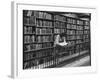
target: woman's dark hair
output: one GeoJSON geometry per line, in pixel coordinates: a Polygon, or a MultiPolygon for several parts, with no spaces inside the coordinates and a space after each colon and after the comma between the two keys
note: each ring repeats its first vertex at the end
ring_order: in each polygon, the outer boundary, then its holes
{"type": "Polygon", "coordinates": [[[62,33],[61,32],[60,37],[66,37],[66,33],[62,33]]]}

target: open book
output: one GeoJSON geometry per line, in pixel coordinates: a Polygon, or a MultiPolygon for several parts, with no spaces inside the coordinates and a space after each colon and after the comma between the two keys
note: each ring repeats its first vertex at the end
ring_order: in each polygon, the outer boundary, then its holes
{"type": "Polygon", "coordinates": [[[62,43],[58,43],[60,44],[58,45],[65,46],[69,43],[63,42],[62,43]]]}

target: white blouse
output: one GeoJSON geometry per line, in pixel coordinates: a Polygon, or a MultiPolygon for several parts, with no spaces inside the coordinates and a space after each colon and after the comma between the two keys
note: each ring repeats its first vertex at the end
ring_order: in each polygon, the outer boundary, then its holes
{"type": "Polygon", "coordinates": [[[64,46],[68,44],[64,38],[64,42],[59,42],[60,40],[60,35],[57,35],[55,39],[54,46],[58,45],[57,44],[61,46],[64,46]]]}

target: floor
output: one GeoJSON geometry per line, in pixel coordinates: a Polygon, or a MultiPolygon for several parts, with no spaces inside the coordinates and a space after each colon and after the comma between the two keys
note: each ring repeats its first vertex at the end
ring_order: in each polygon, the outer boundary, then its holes
{"type": "Polygon", "coordinates": [[[91,61],[90,60],[90,56],[88,55],[81,57],[77,59],[70,61],[70,63],[66,63],[68,62],[66,61],[56,66],[57,67],[75,67],[79,66],[77,67],[82,66],[90,66],[91,61]]]}

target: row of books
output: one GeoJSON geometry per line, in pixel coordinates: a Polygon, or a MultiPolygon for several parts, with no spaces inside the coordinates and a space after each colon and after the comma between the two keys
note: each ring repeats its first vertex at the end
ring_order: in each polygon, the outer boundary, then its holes
{"type": "Polygon", "coordinates": [[[75,35],[77,36],[67,36],[68,41],[69,40],[78,39],[84,39],[89,38],[89,35],[83,35],[85,36],[79,35],[75,35]]]}
{"type": "Polygon", "coordinates": [[[43,48],[44,50],[44,48],[53,47],[53,44],[51,43],[42,43],[40,44],[34,44],[24,45],[24,51],[25,51],[38,50],[43,48]]]}
{"type": "Polygon", "coordinates": [[[85,42],[89,42],[89,39],[87,38],[82,40],[78,40],[77,39],[76,44],[84,43],[85,42]]]}
{"type": "Polygon", "coordinates": [[[82,35],[78,35],[77,34],[76,39],[83,39],[83,36],[82,35]]]}
{"type": "Polygon", "coordinates": [[[27,35],[29,36],[24,36],[24,43],[30,43],[35,42],[35,36],[33,35],[31,36],[27,35]]]}
{"type": "Polygon", "coordinates": [[[72,29],[83,30],[83,26],[77,25],[78,26],[71,24],[67,24],[67,29],[72,29]]]}
{"type": "MultiPolygon", "coordinates": [[[[89,40],[89,35],[79,35],[73,36],[75,35],[69,35],[71,36],[67,36],[67,40],[79,39],[87,39],[88,38],[89,40]]],[[[77,41],[78,41],[79,40],[77,40],[77,41]]]]}
{"type": "MultiPolygon", "coordinates": [[[[53,41],[53,36],[37,36],[36,38],[36,42],[46,42],[53,41]]],[[[31,35],[33,36],[24,36],[24,42],[27,43],[35,42],[35,35],[31,35]]],[[[75,32],[74,30],[70,31],[71,30],[67,30],[67,34],[75,34],[75,32]]],[[[82,35],[77,35],[76,38],[77,39],[83,38],[82,37],[82,35]]],[[[84,35],[83,39],[84,38],[89,38],[89,35],[84,35]]],[[[78,34],[80,34],[79,30],[78,33],[76,32],[78,34]]],[[[58,32],[57,31],[57,33],[58,33],[58,32]]],[[[74,35],[74,37],[75,37],[75,36],[74,35]]],[[[69,37],[68,36],[68,38],[69,38],[69,37]]]]}
{"type": "Polygon", "coordinates": [[[52,42],[53,40],[53,36],[37,36],[36,38],[36,42],[52,42]]]}
{"type": "Polygon", "coordinates": [[[79,30],[77,30],[76,32],[77,36],[78,34],[81,35],[83,34],[83,31],[79,30]]]}
{"type": "Polygon", "coordinates": [[[74,35],[75,34],[75,30],[67,30],[67,34],[73,35],[72,34],[74,35]]]}
{"type": "Polygon", "coordinates": [[[52,27],[53,25],[52,26],[52,21],[40,20],[36,20],[36,23],[37,27],[52,27]]]}
{"type": "MultiPolygon", "coordinates": [[[[36,41],[39,42],[45,42],[52,41],[53,37],[54,36],[37,36],[36,41]]],[[[27,43],[35,42],[35,36],[33,35],[31,36],[24,36],[24,40],[26,44],[27,43]]],[[[75,34],[75,31],[73,30],[69,31],[71,30],[67,30],[67,34],[75,34]]],[[[64,31],[64,29],[62,30],[60,29],[55,29],[55,32],[58,33],[62,33],[63,30],[64,31]],[[58,30],[58,31],[57,32],[57,30],[58,30]],[[61,32],[60,32],[60,31],[61,31],[61,32]]],[[[77,34],[81,34],[84,32],[82,31],[76,31],[76,35],[77,34]]],[[[84,35],[84,38],[89,38],[89,35],[84,35]]],[[[79,40],[78,35],[77,36],[77,37],[79,40]]],[[[81,35],[79,35],[79,36],[80,36],[81,35]]]]}
{"type": "Polygon", "coordinates": [[[65,28],[66,27],[65,23],[56,21],[54,23],[54,27],[65,28]]]}
{"type": "Polygon", "coordinates": [[[88,34],[83,36],[84,38],[85,40],[85,38],[89,38],[89,35],[88,34]]]}
{"type": "Polygon", "coordinates": [[[85,23],[85,25],[89,25],[89,21],[85,21],[84,25],[85,23]]]}
{"type": "Polygon", "coordinates": [[[54,18],[55,20],[62,21],[66,21],[66,17],[58,15],[55,15],[54,18]]]}
{"type": "Polygon", "coordinates": [[[63,33],[67,30],[63,29],[56,29],[58,28],[54,29],[54,33],[63,33]]]}
{"type": "Polygon", "coordinates": [[[42,28],[36,28],[36,34],[52,34],[52,29],[42,28]]]}
{"type": "Polygon", "coordinates": [[[52,15],[51,14],[46,12],[34,11],[34,16],[38,17],[37,18],[50,19],[51,20],[52,19],[52,15]]]}
{"type": "MultiPolygon", "coordinates": [[[[52,15],[49,13],[45,12],[41,11],[43,12],[39,11],[35,11],[29,10],[24,10],[24,15],[27,16],[32,16],[30,18],[34,17],[33,18],[35,17],[39,18],[48,19],[52,19],[52,15]]],[[[66,17],[58,15],[55,15],[54,18],[55,20],[66,21],[66,17]]],[[[76,20],[71,18],[67,18],[67,22],[70,23],[76,24],[76,20]]],[[[84,23],[84,21],[78,20],[77,19],[77,24],[79,24],[83,25],[84,23]]],[[[89,21],[85,21],[85,25],[89,25],[89,21]]],[[[35,21],[37,19],[33,20],[35,21]]]]}
{"type": "Polygon", "coordinates": [[[33,25],[37,24],[36,23],[36,19],[33,15],[32,17],[26,17],[28,18],[24,17],[23,21],[24,25],[30,25],[28,24],[33,25]]]}
{"type": "Polygon", "coordinates": [[[84,21],[78,20],[77,19],[77,24],[82,25],[84,24],[84,21]]]}
{"type": "Polygon", "coordinates": [[[83,40],[85,41],[83,42],[89,42],[90,41],[89,38],[87,38],[83,40]]]}
{"type": "Polygon", "coordinates": [[[33,27],[28,26],[24,26],[24,34],[30,34],[35,33],[35,28],[33,27]]]}
{"type": "Polygon", "coordinates": [[[34,16],[38,18],[51,19],[52,19],[52,15],[46,12],[40,11],[28,10],[24,10],[24,16],[32,16],[30,17],[34,16]]]}
{"type": "Polygon", "coordinates": [[[81,26],[77,25],[77,30],[83,30],[83,26],[81,26]]]}
{"type": "Polygon", "coordinates": [[[84,34],[89,34],[91,32],[88,30],[84,30],[84,34]]]}
{"type": "Polygon", "coordinates": [[[83,36],[82,35],[79,35],[75,36],[67,36],[67,40],[72,40],[79,39],[83,39],[83,36]]]}
{"type": "Polygon", "coordinates": [[[76,44],[79,44],[83,42],[82,40],[78,40],[77,39],[76,44]]]}
{"type": "Polygon", "coordinates": [[[76,20],[71,18],[67,18],[67,23],[69,23],[76,24],[76,20]]]}
{"type": "Polygon", "coordinates": [[[67,24],[67,29],[76,29],[76,25],[71,24],[67,24]]]}
{"type": "Polygon", "coordinates": [[[54,54],[53,50],[49,49],[49,50],[38,51],[36,52],[32,52],[25,54],[24,55],[24,61],[31,60],[32,59],[41,58],[54,55],[54,54]]]}
{"type": "Polygon", "coordinates": [[[67,36],[67,40],[75,40],[76,38],[76,36],[72,35],[71,36],[67,36]]]}
{"type": "Polygon", "coordinates": [[[53,40],[53,36],[39,36],[31,35],[28,35],[24,36],[24,43],[28,43],[39,42],[52,42],[53,40]]]}
{"type": "Polygon", "coordinates": [[[83,39],[83,36],[81,35],[75,35],[77,36],[72,35],[71,36],[67,36],[67,40],[72,40],[79,39],[83,39]]]}
{"type": "Polygon", "coordinates": [[[84,29],[89,29],[89,26],[84,26],[84,29]]]}

